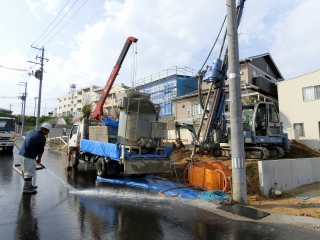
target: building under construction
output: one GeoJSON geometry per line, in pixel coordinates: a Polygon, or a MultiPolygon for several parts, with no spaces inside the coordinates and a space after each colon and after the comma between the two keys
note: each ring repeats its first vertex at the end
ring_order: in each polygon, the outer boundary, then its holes
{"type": "Polygon", "coordinates": [[[150,94],[150,99],[154,104],[159,104],[161,108],[160,112],[159,117],[162,118],[173,116],[173,107],[172,98],[182,96],[189,93],[196,91],[198,86],[197,79],[191,76],[196,75],[196,71],[189,68],[180,68],[176,67],[176,68],[165,70],[157,74],[152,75],[138,80],[133,82],[134,86],[139,92],[150,94]]]}

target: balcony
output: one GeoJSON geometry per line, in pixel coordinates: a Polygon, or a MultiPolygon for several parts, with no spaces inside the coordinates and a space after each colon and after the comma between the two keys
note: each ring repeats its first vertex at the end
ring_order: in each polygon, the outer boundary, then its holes
{"type": "Polygon", "coordinates": [[[82,109],[82,104],[76,104],[76,109],[82,109]]]}
{"type": "Polygon", "coordinates": [[[277,92],[277,88],[276,84],[272,82],[267,79],[260,76],[258,77],[256,77],[252,78],[252,84],[260,88],[259,92],[260,92],[266,95],[270,95],[277,98],[278,94],[277,92]]]}

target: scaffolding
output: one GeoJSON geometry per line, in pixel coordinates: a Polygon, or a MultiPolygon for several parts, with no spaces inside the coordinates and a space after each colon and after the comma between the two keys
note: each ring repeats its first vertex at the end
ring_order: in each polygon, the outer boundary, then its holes
{"type": "Polygon", "coordinates": [[[193,77],[196,73],[196,71],[192,69],[188,68],[180,68],[176,67],[162,71],[161,73],[151,75],[147,77],[143,78],[139,80],[135,83],[140,92],[150,94],[150,100],[154,103],[160,105],[160,112],[159,114],[160,118],[168,117],[173,115],[173,104],[171,100],[174,97],[180,96],[197,90],[197,80],[193,77]]]}
{"type": "Polygon", "coordinates": [[[173,75],[185,76],[186,77],[195,76],[197,73],[197,71],[191,68],[187,67],[180,67],[174,66],[176,67],[169,68],[165,70],[163,70],[159,72],[133,81],[133,86],[131,87],[137,87],[142,86],[149,83],[162,79],[166,78],[173,75]]]}

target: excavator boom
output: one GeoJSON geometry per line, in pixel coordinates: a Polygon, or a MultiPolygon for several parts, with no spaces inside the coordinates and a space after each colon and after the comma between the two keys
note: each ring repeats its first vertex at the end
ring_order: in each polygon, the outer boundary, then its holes
{"type": "Polygon", "coordinates": [[[103,115],[103,106],[109,93],[118,74],[122,64],[130,47],[132,43],[134,43],[138,41],[139,40],[134,37],[128,37],[123,48],[119,57],[111,73],[102,93],[98,102],[92,115],[93,119],[100,120],[100,119],[103,115]]]}

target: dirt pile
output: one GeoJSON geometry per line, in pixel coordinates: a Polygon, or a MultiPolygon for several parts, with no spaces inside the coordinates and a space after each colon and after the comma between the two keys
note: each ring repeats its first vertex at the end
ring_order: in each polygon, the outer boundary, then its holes
{"type": "Polygon", "coordinates": [[[285,158],[305,158],[320,157],[320,152],[310,148],[307,146],[303,144],[298,142],[295,140],[290,140],[291,148],[290,152],[285,154],[285,158]]]}

